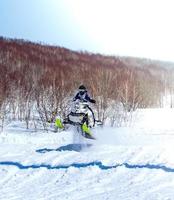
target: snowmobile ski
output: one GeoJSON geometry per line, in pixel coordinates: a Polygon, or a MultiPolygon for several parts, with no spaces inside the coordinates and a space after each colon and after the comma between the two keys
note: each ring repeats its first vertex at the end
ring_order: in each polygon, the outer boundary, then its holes
{"type": "Polygon", "coordinates": [[[87,123],[84,123],[81,128],[82,128],[83,135],[82,133],[82,135],[86,138],[91,139],[95,139],[92,135],[92,134],[89,127],[85,124],[87,123]]]}
{"type": "Polygon", "coordinates": [[[60,119],[57,118],[55,121],[55,126],[60,129],[63,129],[64,128],[63,124],[60,119]]]}

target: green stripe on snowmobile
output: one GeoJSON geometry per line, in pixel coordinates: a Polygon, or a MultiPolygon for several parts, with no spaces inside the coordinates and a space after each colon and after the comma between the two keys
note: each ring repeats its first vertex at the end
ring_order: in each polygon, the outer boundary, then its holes
{"type": "Polygon", "coordinates": [[[91,132],[89,128],[86,124],[85,122],[82,126],[82,128],[83,132],[84,132],[90,135],[91,136],[92,136],[91,132]]]}
{"type": "Polygon", "coordinates": [[[55,122],[55,126],[61,129],[64,128],[64,127],[60,119],[56,119],[55,122]]]}

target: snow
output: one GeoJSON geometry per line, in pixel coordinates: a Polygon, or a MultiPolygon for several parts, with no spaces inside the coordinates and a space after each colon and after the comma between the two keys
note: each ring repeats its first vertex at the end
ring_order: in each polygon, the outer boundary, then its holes
{"type": "Polygon", "coordinates": [[[136,119],[131,127],[126,127],[114,128],[110,127],[96,128],[93,132],[97,140],[83,139],[75,134],[73,130],[55,133],[51,132],[45,132],[41,130],[36,132],[32,129],[26,130],[23,123],[19,122],[14,122],[8,125],[0,135],[0,200],[60,200],[91,200],[95,199],[100,200],[174,200],[174,161],[173,157],[174,147],[174,109],[145,109],[140,111],[136,115],[136,119]]]}

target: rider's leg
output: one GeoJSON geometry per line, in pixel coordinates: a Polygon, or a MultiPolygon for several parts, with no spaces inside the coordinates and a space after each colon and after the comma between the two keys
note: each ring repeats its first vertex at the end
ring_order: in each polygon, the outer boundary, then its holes
{"type": "Polygon", "coordinates": [[[87,127],[89,124],[89,120],[88,113],[86,113],[83,118],[82,124],[86,123],[87,127]]]}
{"type": "Polygon", "coordinates": [[[88,116],[88,123],[89,127],[94,127],[95,123],[94,113],[93,112],[91,108],[89,106],[88,108],[88,112],[87,110],[88,116]]]}

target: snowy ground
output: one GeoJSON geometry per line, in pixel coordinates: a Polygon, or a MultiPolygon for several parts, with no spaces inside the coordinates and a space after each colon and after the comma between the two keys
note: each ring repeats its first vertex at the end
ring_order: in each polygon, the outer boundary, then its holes
{"type": "Polygon", "coordinates": [[[137,119],[132,127],[114,128],[105,127],[96,129],[94,133],[97,139],[96,141],[88,140],[79,142],[83,145],[81,147],[79,143],[73,144],[74,136],[72,131],[57,133],[34,132],[25,130],[22,125],[16,122],[8,126],[0,136],[0,200],[62,200],[66,199],[73,200],[150,200],[174,200],[174,158],[173,154],[174,150],[174,109],[147,109],[142,111],[137,115],[137,119]]]}

